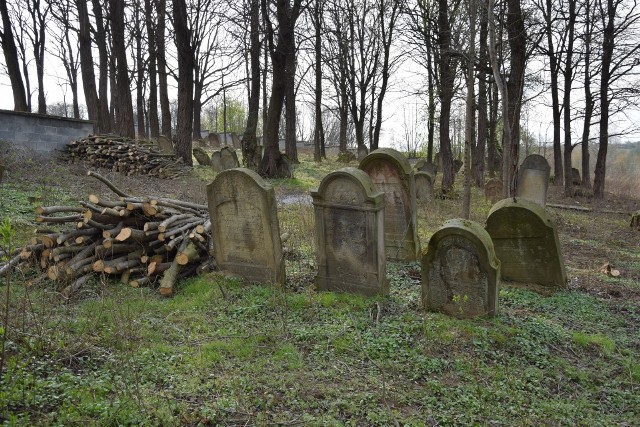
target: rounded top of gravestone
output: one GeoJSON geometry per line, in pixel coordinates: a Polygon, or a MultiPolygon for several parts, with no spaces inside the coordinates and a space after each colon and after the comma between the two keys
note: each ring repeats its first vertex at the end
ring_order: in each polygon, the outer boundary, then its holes
{"type": "Polygon", "coordinates": [[[406,175],[411,174],[412,168],[407,158],[403,154],[396,150],[391,148],[380,148],[369,153],[364,159],[362,159],[359,165],[359,169],[366,170],[367,166],[368,165],[375,161],[384,160],[389,161],[395,164],[397,169],[402,171],[406,175]]]}
{"type": "Polygon", "coordinates": [[[546,158],[540,155],[536,154],[531,154],[524,159],[520,167],[520,168],[525,169],[533,169],[545,171],[550,171],[550,166],[546,158]]]}
{"type": "Polygon", "coordinates": [[[433,185],[434,177],[431,173],[424,171],[415,171],[414,174],[416,181],[421,177],[425,178],[433,185]]]}
{"type": "Polygon", "coordinates": [[[371,179],[367,173],[359,169],[352,167],[345,167],[330,173],[323,178],[317,190],[310,193],[315,201],[324,198],[328,188],[338,180],[347,180],[356,184],[357,187],[361,189],[365,200],[374,202],[376,205],[383,202],[384,198],[383,193],[377,191],[371,179]]]}
{"type": "Polygon", "coordinates": [[[213,182],[207,185],[207,188],[211,187],[215,184],[219,182],[223,182],[229,180],[246,180],[248,179],[254,182],[256,186],[262,187],[265,191],[269,191],[273,190],[273,186],[266,181],[257,173],[251,169],[245,168],[239,167],[241,168],[235,168],[229,169],[219,172],[213,182]]]}
{"type": "Polygon", "coordinates": [[[446,221],[434,234],[429,241],[427,250],[427,254],[433,253],[439,242],[446,237],[454,235],[461,236],[472,242],[477,249],[487,254],[487,261],[490,267],[495,270],[499,267],[500,262],[495,254],[494,246],[491,237],[481,224],[474,221],[458,218],[446,221]]]}
{"type": "Polygon", "coordinates": [[[496,211],[505,210],[508,212],[510,210],[525,210],[538,217],[540,221],[548,226],[552,226],[554,225],[551,219],[548,215],[544,207],[530,199],[510,197],[499,201],[490,209],[487,219],[487,225],[489,225],[489,220],[496,211]]]}

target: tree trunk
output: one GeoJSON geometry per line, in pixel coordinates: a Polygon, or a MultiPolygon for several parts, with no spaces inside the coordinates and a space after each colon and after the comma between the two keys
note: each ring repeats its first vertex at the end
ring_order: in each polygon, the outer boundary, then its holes
{"type": "Polygon", "coordinates": [[[145,20],[146,24],[149,54],[149,63],[148,67],[149,73],[149,106],[148,110],[149,124],[149,132],[151,138],[157,138],[160,134],[158,111],[157,82],[157,70],[156,47],[157,39],[153,21],[153,11],[152,0],[145,0],[145,20]]]}
{"type": "Polygon", "coordinates": [[[0,14],[2,15],[3,29],[0,33],[1,43],[7,69],[7,73],[10,79],[14,102],[14,111],[29,111],[25,89],[20,71],[20,67],[18,59],[18,53],[12,29],[11,22],[8,12],[6,0],[0,0],[0,14]]]}
{"type": "Polygon", "coordinates": [[[614,0],[606,0],[607,10],[607,23],[604,29],[603,35],[602,54],[602,64],[600,82],[600,108],[599,137],[599,146],[594,174],[594,197],[601,199],[604,197],[604,191],[606,171],[606,161],[608,145],[609,105],[609,87],[611,74],[610,69],[614,47],[615,28],[614,23],[616,11],[614,0]]]}
{"type": "Polygon", "coordinates": [[[585,113],[583,127],[581,147],[582,155],[582,187],[586,189],[591,189],[590,165],[589,141],[591,122],[595,103],[591,89],[591,45],[593,24],[590,19],[590,14],[591,2],[588,0],[585,6],[585,15],[584,44],[585,48],[584,57],[584,85],[585,113]]]}
{"type": "Polygon", "coordinates": [[[474,178],[475,185],[480,188],[484,187],[485,165],[485,148],[487,145],[487,123],[488,119],[487,102],[487,77],[486,72],[487,62],[487,48],[488,24],[486,10],[483,6],[484,2],[481,2],[480,7],[479,53],[478,65],[478,114],[476,150],[473,154],[474,178]]]}
{"type": "Polygon", "coordinates": [[[313,12],[314,37],[315,49],[315,62],[314,66],[315,74],[315,92],[314,107],[315,117],[314,140],[314,162],[320,162],[322,158],[322,135],[323,131],[322,114],[322,41],[321,37],[322,25],[322,13],[321,0],[315,0],[313,12]]]}
{"type": "Polygon", "coordinates": [[[286,53],[286,69],[285,82],[286,86],[285,103],[285,151],[291,163],[299,163],[296,144],[296,107],[295,80],[296,64],[295,41],[295,35],[291,35],[294,39],[293,43],[294,49],[286,53]]]}
{"type": "Polygon", "coordinates": [[[101,122],[99,119],[99,112],[98,97],[95,84],[94,66],[93,62],[89,19],[86,1],[82,0],[76,0],[79,24],[79,50],[80,62],[83,86],[88,115],[90,120],[96,121],[95,128],[96,133],[100,133],[103,131],[101,122]]]}
{"type": "Polygon", "coordinates": [[[567,41],[568,43],[565,61],[564,82],[563,110],[564,120],[564,172],[565,196],[569,197],[573,197],[573,185],[572,162],[571,156],[572,152],[571,127],[571,89],[573,76],[572,69],[574,38],[574,32],[576,17],[576,0],[569,0],[569,15],[567,41]]]}
{"type": "Polygon", "coordinates": [[[137,138],[146,138],[147,134],[145,123],[145,101],[144,97],[145,77],[145,66],[142,51],[142,45],[143,37],[142,32],[143,28],[142,23],[140,3],[138,2],[133,2],[134,12],[134,19],[135,27],[133,31],[135,35],[136,51],[136,67],[137,71],[136,98],[137,138]]]}
{"type": "Polygon", "coordinates": [[[104,22],[102,3],[100,0],[93,0],[93,8],[96,28],[94,36],[99,56],[99,70],[97,102],[98,102],[97,123],[101,133],[110,133],[114,127],[109,105],[109,95],[108,91],[109,85],[109,57],[107,47],[107,37],[104,22]]]}
{"type": "Polygon", "coordinates": [[[259,112],[260,100],[260,38],[259,15],[260,5],[258,0],[251,0],[250,7],[250,51],[251,73],[251,85],[249,95],[249,107],[246,128],[243,137],[242,146],[243,162],[246,167],[253,169],[257,168],[259,159],[257,157],[257,136],[256,136],[259,112]]]}
{"type": "MultiPolygon", "coordinates": [[[[558,75],[560,71],[560,66],[558,63],[558,58],[555,51],[553,36],[552,9],[552,4],[551,0],[546,0],[546,7],[544,15],[546,27],[545,30],[547,38],[547,45],[550,70],[552,106],[553,130],[553,147],[554,169],[554,185],[561,186],[563,182],[563,162],[561,142],[561,116],[559,98],[559,90],[558,75]]],[[[570,173],[567,179],[571,179],[570,173]]]]}
{"type": "Polygon", "coordinates": [[[166,53],[165,44],[166,0],[155,0],[157,5],[158,22],[156,35],[159,85],[160,102],[161,112],[161,134],[171,139],[172,135],[170,101],[169,103],[168,91],[166,53]]]}
{"type": "Polygon", "coordinates": [[[462,217],[466,219],[470,219],[471,185],[471,160],[472,142],[474,138],[475,118],[474,100],[475,96],[474,90],[475,86],[474,72],[475,56],[476,21],[477,13],[477,9],[476,0],[470,0],[469,5],[469,47],[466,78],[467,84],[466,110],[465,131],[464,164],[465,171],[463,196],[462,217]]]}
{"type": "Polygon", "coordinates": [[[113,49],[113,54],[116,59],[116,92],[118,108],[116,109],[118,117],[117,116],[118,135],[134,138],[135,137],[132,102],[125,40],[124,15],[125,17],[124,2],[117,0],[110,0],[110,14],[112,31],[113,49]]]}
{"type": "Polygon", "coordinates": [[[174,22],[176,44],[176,48],[178,53],[178,101],[177,124],[175,143],[175,153],[188,165],[192,166],[192,139],[193,111],[194,53],[191,44],[191,31],[188,26],[187,11],[185,0],[173,0],[174,22]]]}
{"type": "Polygon", "coordinates": [[[455,66],[453,62],[451,48],[451,32],[448,14],[448,2],[445,0],[438,0],[438,29],[439,51],[440,91],[440,102],[441,106],[440,115],[440,128],[439,132],[440,142],[440,158],[442,162],[443,175],[441,184],[443,192],[447,192],[451,190],[454,182],[453,157],[451,148],[450,131],[450,124],[451,106],[454,90],[455,70],[455,66]]]}

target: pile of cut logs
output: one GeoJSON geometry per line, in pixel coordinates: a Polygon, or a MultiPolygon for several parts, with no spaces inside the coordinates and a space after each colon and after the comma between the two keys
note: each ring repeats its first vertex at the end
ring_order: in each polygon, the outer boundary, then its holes
{"type": "Polygon", "coordinates": [[[172,154],[164,154],[149,144],[142,144],[128,138],[111,135],[93,135],[82,139],[71,141],[67,146],[66,153],[62,154],[72,163],[79,160],[87,162],[92,166],[104,168],[119,172],[128,176],[135,175],[148,175],[163,178],[174,178],[184,174],[191,170],[181,159],[172,154]]]}
{"type": "Polygon", "coordinates": [[[107,200],[95,195],[89,195],[89,201],[81,201],[79,206],[41,206],[36,208],[36,222],[43,224],[74,224],[69,230],[55,232],[49,229],[39,229],[29,245],[6,254],[8,261],[0,264],[0,277],[21,266],[38,268],[43,273],[33,281],[51,280],[58,283],[64,296],[69,297],[95,274],[118,275],[121,281],[133,287],[159,284],[160,293],[165,296],[173,295],[175,280],[214,268],[210,231],[211,225],[207,206],[165,198],[146,198],[134,197],[123,192],[102,176],[94,172],[87,174],[101,181],[117,194],[118,200],[107,200]]]}

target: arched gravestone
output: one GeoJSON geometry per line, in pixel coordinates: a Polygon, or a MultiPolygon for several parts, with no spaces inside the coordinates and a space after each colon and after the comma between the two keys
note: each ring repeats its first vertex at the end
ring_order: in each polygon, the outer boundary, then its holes
{"type": "Polygon", "coordinates": [[[525,287],[538,291],[546,292],[554,289],[567,287],[567,282],[563,258],[561,254],[557,231],[553,222],[544,209],[537,203],[526,199],[518,198],[507,198],[496,203],[490,211],[486,223],[486,229],[492,239],[497,257],[501,262],[501,278],[505,281],[519,282],[525,287]]]}
{"type": "Polygon", "coordinates": [[[234,149],[241,149],[241,141],[239,137],[236,133],[231,133],[231,137],[232,145],[234,149]]]}
{"type": "Polygon", "coordinates": [[[165,154],[174,154],[174,151],[173,144],[170,138],[164,135],[160,135],[157,139],[157,144],[160,151],[165,154]]]}
{"type": "Polygon", "coordinates": [[[239,167],[239,162],[236,154],[234,150],[229,147],[224,147],[218,151],[214,151],[211,156],[211,164],[215,172],[222,172],[222,171],[239,167]]]}
{"type": "Polygon", "coordinates": [[[274,190],[256,173],[248,169],[238,168],[221,172],[207,187],[207,192],[215,259],[220,269],[227,270],[244,277],[248,280],[257,282],[284,283],[285,271],[274,190]]]}
{"type": "Polygon", "coordinates": [[[383,214],[384,210],[384,194],[376,191],[368,175],[359,169],[348,167],[329,174],[322,181],[317,191],[311,192],[315,212],[317,259],[318,273],[316,277],[316,283],[319,289],[369,295],[387,295],[389,289],[386,277],[386,260],[384,244],[383,214]]]}
{"type": "Polygon", "coordinates": [[[485,198],[493,204],[495,204],[499,200],[503,199],[503,184],[501,180],[497,178],[490,178],[485,184],[484,190],[485,194],[485,198]]]}
{"type": "Polygon", "coordinates": [[[547,192],[549,183],[550,167],[547,161],[542,155],[532,154],[525,158],[519,169],[517,192],[517,197],[528,199],[533,201],[544,207],[546,204],[547,192]]]}
{"type": "Polygon", "coordinates": [[[432,201],[434,196],[433,191],[433,184],[434,176],[427,172],[417,171],[414,174],[415,185],[416,191],[416,199],[423,202],[432,201]]]}
{"type": "Polygon", "coordinates": [[[219,133],[211,132],[213,133],[209,133],[208,138],[209,144],[212,148],[216,149],[220,148],[221,144],[220,138],[218,134],[219,133]]]}
{"type": "Polygon", "coordinates": [[[417,171],[425,172],[429,173],[432,177],[432,181],[434,180],[437,173],[437,168],[435,164],[425,159],[420,159],[415,163],[414,168],[417,171]]]}
{"type": "Polygon", "coordinates": [[[472,221],[460,219],[454,219],[446,222],[430,239],[427,250],[422,259],[422,304],[425,309],[442,312],[457,317],[464,318],[485,315],[493,316],[497,312],[500,271],[500,263],[495,254],[491,238],[481,225],[472,221]]]}
{"type": "Polygon", "coordinates": [[[398,261],[417,261],[420,251],[416,228],[416,207],[415,184],[412,169],[406,157],[394,149],[386,148],[381,148],[367,155],[360,163],[359,168],[368,174],[377,190],[385,193],[384,227],[385,233],[385,246],[387,259],[398,261]]]}

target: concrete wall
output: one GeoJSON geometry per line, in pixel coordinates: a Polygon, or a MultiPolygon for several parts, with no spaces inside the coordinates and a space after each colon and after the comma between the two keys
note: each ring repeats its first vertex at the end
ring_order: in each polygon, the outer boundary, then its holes
{"type": "Polygon", "coordinates": [[[94,132],[94,121],[89,121],[30,113],[18,112],[6,110],[0,110],[0,139],[12,142],[42,152],[49,152],[64,149],[65,145],[72,140],[87,136],[94,132]]]}

